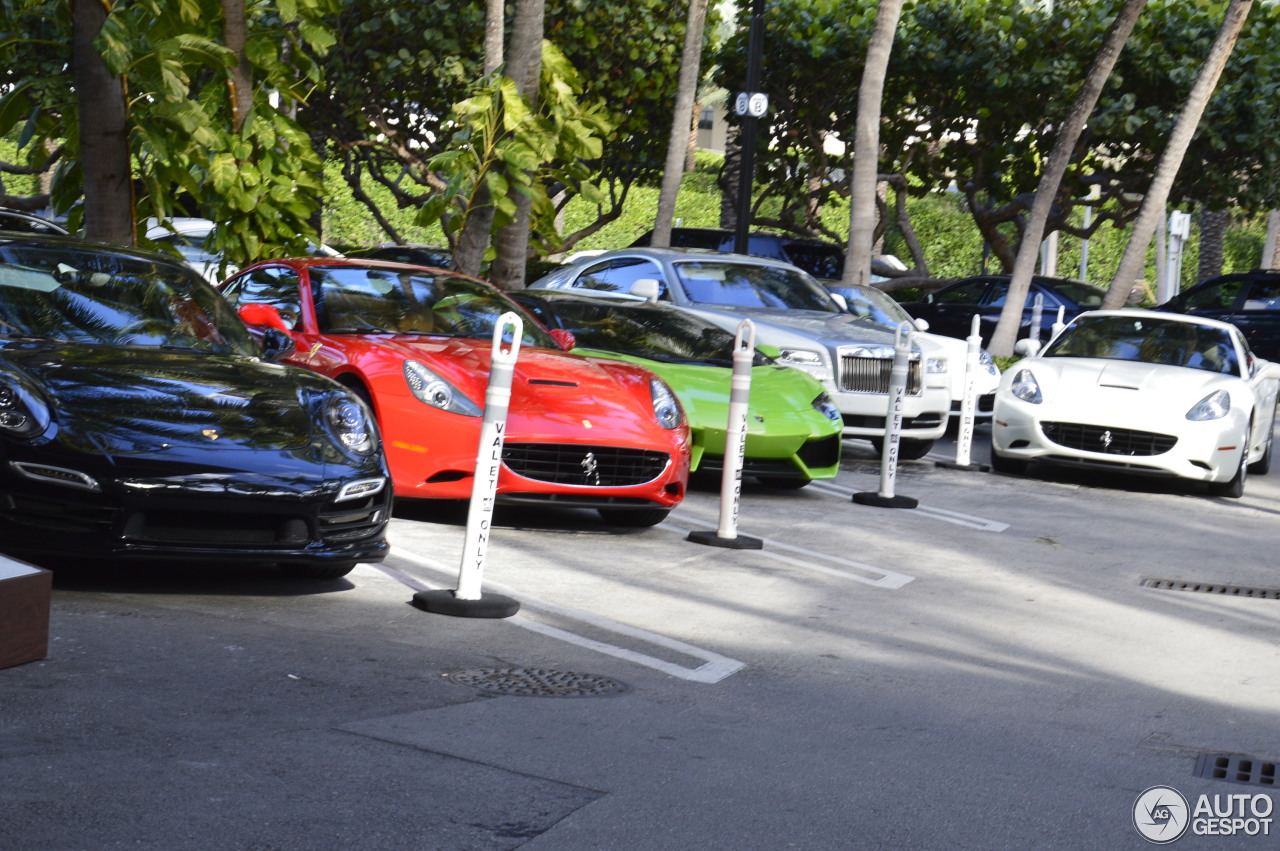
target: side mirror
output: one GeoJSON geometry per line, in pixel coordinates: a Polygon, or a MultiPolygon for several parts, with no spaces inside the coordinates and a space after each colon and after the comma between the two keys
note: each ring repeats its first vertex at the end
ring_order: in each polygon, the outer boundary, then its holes
{"type": "Polygon", "coordinates": [[[290,334],[286,332],[273,327],[268,327],[263,329],[260,342],[263,352],[263,360],[272,362],[295,351],[296,343],[290,334]]]}
{"type": "Polygon", "coordinates": [[[1015,353],[1025,357],[1031,357],[1035,355],[1040,351],[1041,345],[1039,341],[1028,338],[1024,338],[1017,341],[1014,346],[1015,353]]]}
{"type": "Polygon", "coordinates": [[[576,347],[576,339],[572,332],[562,329],[557,328],[548,330],[551,336],[564,351],[569,351],[576,347]]]}
{"type": "Polygon", "coordinates": [[[652,303],[657,301],[661,290],[660,282],[656,279],[642,278],[635,281],[631,286],[629,291],[633,295],[639,296],[652,303]]]}
{"type": "Polygon", "coordinates": [[[842,294],[833,292],[830,294],[832,298],[840,308],[841,312],[849,312],[849,308],[847,300],[842,294]]]}
{"type": "Polygon", "coordinates": [[[1267,362],[1260,371],[1262,380],[1280,380],[1280,364],[1272,362],[1267,362]]]}
{"type": "Polygon", "coordinates": [[[776,360],[781,357],[781,349],[775,346],[767,344],[758,344],[755,349],[772,360],[776,360]]]}
{"type": "Polygon", "coordinates": [[[913,321],[918,330],[922,332],[927,332],[930,326],[926,319],[920,318],[913,318],[913,321]]]}
{"type": "Polygon", "coordinates": [[[292,329],[275,306],[266,304],[248,304],[239,308],[238,315],[247,325],[276,329],[286,333],[292,329]]]}

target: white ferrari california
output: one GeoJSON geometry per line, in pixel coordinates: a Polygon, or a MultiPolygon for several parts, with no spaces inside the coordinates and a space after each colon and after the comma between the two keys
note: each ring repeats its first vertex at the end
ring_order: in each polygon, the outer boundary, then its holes
{"type": "Polygon", "coordinates": [[[1270,467],[1280,365],[1254,357],[1236,326],[1206,318],[1141,310],[1083,312],[1040,352],[1032,341],[1020,341],[1017,349],[1028,356],[1007,369],[997,390],[992,425],[991,465],[998,473],[1023,473],[1030,462],[1088,467],[1126,473],[1175,477],[1206,482],[1212,495],[1242,497],[1247,473],[1266,473],[1270,467]]]}

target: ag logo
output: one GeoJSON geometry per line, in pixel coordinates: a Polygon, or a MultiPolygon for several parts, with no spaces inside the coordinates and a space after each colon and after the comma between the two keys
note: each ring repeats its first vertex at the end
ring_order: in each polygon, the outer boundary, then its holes
{"type": "Polygon", "coordinates": [[[1186,800],[1177,790],[1167,786],[1154,786],[1143,792],[1134,803],[1133,818],[1135,827],[1144,838],[1155,844],[1167,844],[1179,839],[1187,830],[1190,820],[1190,811],[1186,800]]]}

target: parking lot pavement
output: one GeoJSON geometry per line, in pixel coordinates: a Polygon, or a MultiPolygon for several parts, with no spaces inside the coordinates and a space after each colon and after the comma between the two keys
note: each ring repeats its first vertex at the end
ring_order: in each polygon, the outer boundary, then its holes
{"type": "MultiPolygon", "coordinates": [[[[897,491],[920,500],[910,511],[856,505],[850,495],[876,489],[879,470],[871,448],[850,440],[840,478],[791,493],[744,483],[739,529],[764,541],[760,551],[711,548],[686,541],[688,530],[717,528],[718,493],[696,489],[662,526],[643,530],[610,529],[588,512],[499,512],[485,562],[486,589],[521,600],[517,617],[489,621],[431,615],[409,605],[416,590],[454,587],[466,512],[455,505],[401,505],[393,525],[391,558],[334,583],[293,582],[243,569],[199,570],[174,565],[104,572],[87,565],[56,573],[49,659],[0,671],[0,766],[7,790],[0,808],[0,846],[20,848],[663,848],[1146,848],[1134,824],[1134,802],[1146,788],[1167,784],[1194,806],[1200,795],[1273,795],[1266,785],[1197,776],[1197,766],[1225,754],[1276,762],[1278,599],[1237,593],[1274,588],[1274,534],[1280,478],[1255,477],[1244,500],[1215,499],[1165,482],[1093,481],[1064,473],[1011,477],[908,461],[898,470],[897,491]]],[[[1274,837],[1186,835],[1178,847],[1274,847],[1274,837]]]]}

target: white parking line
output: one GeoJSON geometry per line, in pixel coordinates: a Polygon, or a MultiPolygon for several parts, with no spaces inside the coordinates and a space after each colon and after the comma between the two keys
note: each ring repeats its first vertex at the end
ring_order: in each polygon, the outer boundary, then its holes
{"type": "MultiPolygon", "coordinates": [[[[807,549],[770,538],[763,538],[764,548],[760,550],[743,550],[738,552],[751,553],[805,569],[882,588],[895,589],[900,588],[913,581],[915,577],[897,572],[807,549]],[[812,561],[796,559],[776,552],[779,548],[814,559],[827,560],[846,569],[837,569],[812,561]]],[[[668,520],[660,524],[659,528],[687,535],[691,530],[668,520]]],[[[690,511],[682,503],[679,519],[683,520],[690,511]]],[[[699,519],[699,523],[708,523],[710,528],[717,528],[719,524],[699,519]]]]}
{"type": "MultiPolygon", "coordinates": [[[[694,658],[704,660],[704,664],[694,667],[687,667],[627,648],[596,640],[519,615],[504,619],[507,623],[579,646],[655,669],[684,680],[708,683],[716,683],[745,667],[745,663],[699,648],[681,641],[578,610],[515,592],[501,585],[485,582],[485,588],[518,600],[523,608],[540,610],[578,621],[600,630],[626,636],[694,658]]],[[[384,563],[369,565],[414,590],[436,590],[456,584],[453,580],[444,585],[429,583],[384,563]]],[[[432,571],[455,575],[458,568],[394,547],[391,555],[432,571]]]]}
{"type": "MultiPolygon", "coordinates": [[[[989,519],[965,514],[947,509],[920,504],[912,510],[935,519],[984,531],[1001,532],[1009,528],[1009,524],[989,519]]],[[[845,499],[851,499],[855,490],[826,481],[814,481],[808,487],[845,499]]]]}

